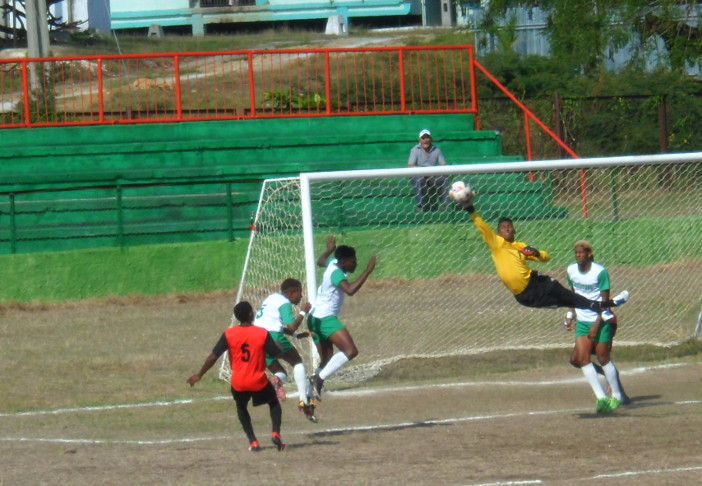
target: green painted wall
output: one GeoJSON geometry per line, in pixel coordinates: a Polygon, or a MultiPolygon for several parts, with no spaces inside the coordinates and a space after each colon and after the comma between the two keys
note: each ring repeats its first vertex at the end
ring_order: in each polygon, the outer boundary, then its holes
{"type": "Polygon", "coordinates": [[[87,248],[220,240],[247,236],[250,219],[256,207],[261,181],[270,177],[294,176],[303,171],[404,167],[410,150],[422,128],[429,128],[450,162],[455,164],[489,160],[515,160],[501,155],[501,139],[494,131],[473,131],[473,115],[465,114],[281,118],[202,122],[9,129],[1,131],[3,149],[0,155],[0,254],[66,250],[87,248]]]}
{"type": "Polygon", "coordinates": [[[455,163],[469,162],[479,158],[501,155],[501,138],[492,131],[473,131],[473,117],[467,114],[444,114],[440,115],[397,115],[341,117],[280,118],[177,123],[11,129],[1,131],[3,149],[0,155],[0,190],[16,189],[50,183],[86,183],[102,181],[130,181],[186,179],[216,175],[262,176],[313,170],[347,169],[372,167],[399,167],[405,165],[409,150],[421,128],[431,129],[447,158],[455,163]]]}
{"type": "MultiPolygon", "coordinates": [[[[0,303],[36,301],[47,302],[131,294],[161,294],[236,289],[248,243],[250,218],[256,206],[263,178],[293,176],[305,171],[403,167],[420,130],[429,127],[451,164],[518,159],[501,155],[501,139],[495,132],[474,132],[471,114],[444,114],[264,119],[182,123],[60,127],[0,130],[0,183],[0,303]]],[[[400,197],[412,198],[407,186],[400,197]]]]}

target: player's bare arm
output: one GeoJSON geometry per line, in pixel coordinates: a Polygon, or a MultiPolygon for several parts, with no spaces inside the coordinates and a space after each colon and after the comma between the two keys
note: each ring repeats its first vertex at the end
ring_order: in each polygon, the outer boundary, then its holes
{"type": "MultiPolygon", "coordinates": [[[[300,306],[300,312],[296,316],[294,321],[284,327],[284,333],[288,335],[293,335],[297,330],[301,324],[304,319],[306,315],[311,309],[311,303],[307,302],[300,306]]],[[[297,337],[307,337],[303,336],[297,335],[297,337]]]]}
{"type": "Polygon", "coordinates": [[[187,383],[192,387],[196,383],[201,380],[202,376],[215,364],[218,358],[215,354],[210,353],[205,360],[199,372],[194,374],[189,378],[188,377],[187,383]]]}
{"type": "Polygon", "coordinates": [[[571,331],[574,329],[575,315],[575,309],[571,307],[567,310],[565,319],[564,323],[564,327],[567,331],[571,331]]]}
{"type": "Polygon", "coordinates": [[[598,334],[600,325],[601,325],[602,319],[601,315],[598,315],[596,320],[590,329],[588,333],[588,339],[593,340],[597,335],[598,334]]]}
{"type": "Polygon", "coordinates": [[[326,267],[327,261],[330,255],[335,251],[336,247],[336,241],[334,235],[329,235],[326,239],[326,248],[325,252],[321,254],[318,258],[316,262],[318,266],[322,267],[326,267]]]}
{"type": "Polygon", "coordinates": [[[374,269],[376,264],[376,256],[372,256],[369,260],[367,267],[355,281],[350,283],[348,280],[344,280],[338,285],[347,295],[352,296],[360,289],[374,269]]]}

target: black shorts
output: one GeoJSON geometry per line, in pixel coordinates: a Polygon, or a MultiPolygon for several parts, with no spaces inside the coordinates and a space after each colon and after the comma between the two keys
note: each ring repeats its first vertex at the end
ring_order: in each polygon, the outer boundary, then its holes
{"type": "Polygon", "coordinates": [[[240,406],[246,407],[250,399],[254,407],[265,404],[270,404],[278,402],[276,393],[270,382],[269,382],[262,390],[256,391],[237,391],[232,386],[231,390],[234,401],[240,406]]]}
{"type": "Polygon", "coordinates": [[[536,272],[532,272],[531,277],[527,286],[521,293],[515,295],[516,300],[521,304],[528,307],[542,308],[547,307],[556,307],[561,306],[561,302],[555,297],[553,291],[555,286],[560,284],[554,279],[545,275],[541,275],[536,272]]]}
{"type": "Polygon", "coordinates": [[[528,307],[541,308],[570,307],[593,310],[598,312],[602,311],[600,302],[592,301],[581,295],[577,294],[571,290],[566,288],[556,280],[547,276],[532,272],[529,282],[525,290],[515,296],[516,300],[521,304],[528,307]]]}

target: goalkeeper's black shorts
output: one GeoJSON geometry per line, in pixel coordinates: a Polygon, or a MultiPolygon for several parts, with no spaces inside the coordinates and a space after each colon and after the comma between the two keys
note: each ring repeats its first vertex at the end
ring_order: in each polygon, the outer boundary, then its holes
{"type": "Polygon", "coordinates": [[[596,301],[592,301],[566,288],[556,280],[545,275],[532,271],[529,282],[525,290],[520,293],[515,295],[515,299],[521,304],[528,307],[541,308],[570,307],[600,311],[601,307],[600,303],[596,301]]]}

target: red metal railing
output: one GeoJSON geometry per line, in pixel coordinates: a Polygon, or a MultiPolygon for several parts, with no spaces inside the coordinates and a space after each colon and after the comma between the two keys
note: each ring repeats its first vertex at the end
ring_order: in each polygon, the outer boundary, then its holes
{"type": "Polygon", "coordinates": [[[462,112],[477,113],[472,46],[449,46],[445,47],[397,47],[293,50],[265,50],[72,57],[0,60],[0,128],[111,123],[137,123],[248,118],[406,113],[462,112]]]}
{"type": "MultiPolygon", "coordinates": [[[[533,160],[532,153],[530,122],[533,121],[573,158],[579,158],[579,156],[568,146],[535,115],[525,106],[503,85],[486,70],[479,62],[474,60],[473,64],[514,103],[519,107],[523,114],[524,118],[524,126],[526,146],[526,156],[527,160],[533,160]]],[[[584,170],[581,169],[579,173],[579,182],[583,215],[586,219],[588,216],[586,183],[584,170]]]]}
{"type": "Polygon", "coordinates": [[[525,158],[532,160],[530,122],[534,122],[573,157],[578,156],[486,70],[474,58],[472,45],[458,46],[267,50],[97,56],[0,60],[0,128],[93,124],[136,123],[275,117],[414,113],[474,113],[477,130],[480,126],[477,97],[476,71],[480,71],[512,100],[524,113],[526,143],[525,158]]]}
{"type": "MultiPolygon", "coordinates": [[[[474,113],[476,129],[480,129],[476,79],[476,68],[512,100],[524,114],[525,158],[532,161],[531,122],[535,123],[573,158],[578,156],[480,64],[475,59],[472,45],[449,46],[266,50],[96,56],[0,60],[0,128],[127,123],[172,122],[250,118],[427,113],[474,113]]],[[[584,214],[588,216],[583,174],[581,180],[584,214]]]]}

